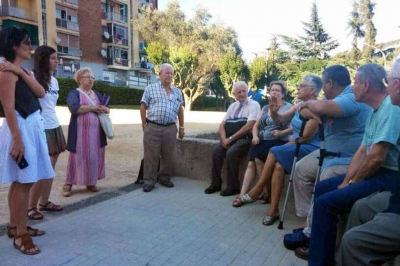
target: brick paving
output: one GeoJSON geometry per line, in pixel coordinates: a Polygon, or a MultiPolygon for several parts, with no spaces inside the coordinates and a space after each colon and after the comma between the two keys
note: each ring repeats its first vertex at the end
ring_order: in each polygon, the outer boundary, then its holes
{"type": "Polygon", "coordinates": [[[285,249],[282,243],[283,235],[296,226],[298,222],[293,213],[293,206],[290,204],[284,230],[277,230],[277,223],[268,227],[262,225],[261,221],[268,205],[255,203],[238,208],[230,207],[234,197],[222,197],[217,194],[207,196],[203,191],[207,184],[201,181],[184,178],[174,178],[175,187],[171,189],[158,186],[150,193],[143,193],[140,188],[130,192],[35,225],[47,232],[44,236],[34,238],[35,243],[41,248],[42,252],[34,256],[25,256],[13,248],[12,241],[6,236],[0,237],[0,266],[27,265],[61,265],[65,266],[80,265],[95,265],[99,266],[116,265],[170,266],[175,265],[266,265],[270,266],[281,265],[307,265],[306,261],[298,260],[291,251],[285,249]]]}

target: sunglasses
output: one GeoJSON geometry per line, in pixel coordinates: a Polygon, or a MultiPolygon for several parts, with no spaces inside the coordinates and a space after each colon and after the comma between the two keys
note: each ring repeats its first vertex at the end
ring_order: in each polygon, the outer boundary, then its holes
{"type": "MultiPolygon", "coordinates": [[[[387,88],[388,84],[388,80],[389,76],[386,77],[385,76],[382,80],[382,82],[387,88]]],[[[392,77],[390,78],[400,80],[400,78],[394,77],[392,77]]]]}

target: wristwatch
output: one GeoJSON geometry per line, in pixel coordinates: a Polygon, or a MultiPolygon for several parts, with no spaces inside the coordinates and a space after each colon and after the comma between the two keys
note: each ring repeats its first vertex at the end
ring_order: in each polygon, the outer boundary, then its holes
{"type": "Polygon", "coordinates": [[[230,136],[229,139],[231,142],[233,140],[232,136],[230,136]]]}

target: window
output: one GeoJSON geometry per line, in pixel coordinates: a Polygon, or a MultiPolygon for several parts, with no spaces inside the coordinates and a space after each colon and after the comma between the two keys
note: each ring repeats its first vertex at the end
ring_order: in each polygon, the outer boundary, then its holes
{"type": "Polygon", "coordinates": [[[66,17],[66,13],[67,14],[65,10],[56,9],[56,18],[64,19],[65,21],[66,17]]]}

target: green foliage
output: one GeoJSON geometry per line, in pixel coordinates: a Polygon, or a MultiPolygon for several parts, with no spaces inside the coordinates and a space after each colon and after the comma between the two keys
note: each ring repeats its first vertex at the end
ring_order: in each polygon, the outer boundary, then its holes
{"type": "Polygon", "coordinates": [[[156,64],[156,68],[163,62],[170,62],[175,68],[176,77],[174,85],[178,87],[183,91],[186,103],[186,109],[190,110],[192,102],[203,93],[205,83],[208,77],[220,69],[220,61],[223,56],[228,53],[234,51],[240,52],[236,33],[233,29],[217,23],[210,23],[211,15],[206,8],[196,8],[193,19],[187,19],[185,15],[181,10],[178,1],[174,1],[169,3],[165,10],[153,10],[147,7],[142,12],[142,16],[138,19],[134,21],[136,29],[140,32],[149,46],[146,51],[150,60],[156,64]]]}
{"type": "Polygon", "coordinates": [[[351,51],[349,53],[350,58],[354,60],[358,60],[360,56],[360,51],[358,47],[358,40],[359,38],[363,38],[365,36],[365,32],[363,28],[363,21],[361,17],[360,10],[359,11],[360,6],[358,2],[354,0],[353,4],[353,8],[351,14],[351,18],[348,22],[348,28],[350,31],[349,35],[353,35],[352,47],[351,51]]]}
{"type": "Polygon", "coordinates": [[[363,58],[371,58],[374,52],[373,47],[370,46],[375,46],[377,31],[374,25],[373,20],[375,4],[370,0],[361,0],[360,5],[360,11],[362,16],[362,20],[364,24],[365,28],[365,34],[364,45],[362,53],[363,58]]]}
{"type": "Polygon", "coordinates": [[[233,95],[232,88],[234,83],[241,80],[245,81],[248,76],[248,70],[247,66],[244,61],[240,55],[233,52],[229,52],[220,60],[221,70],[221,75],[220,77],[225,89],[231,96],[233,95]]]}
{"type": "Polygon", "coordinates": [[[331,37],[329,35],[325,30],[319,18],[316,4],[314,1],[312,8],[311,18],[309,23],[302,22],[304,26],[305,36],[301,36],[298,38],[294,38],[282,35],[280,36],[285,44],[289,46],[291,50],[293,50],[295,57],[299,59],[307,59],[313,57],[317,57],[323,59],[329,58],[328,52],[332,51],[340,45],[336,40],[331,41],[331,37]]]}
{"type": "Polygon", "coordinates": [[[216,111],[217,109],[217,98],[215,97],[203,95],[195,99],[192,105],[192,110],[200,110],[207,109],[209,110],[215,108],[214,110],[216,111]]]}
{"type": "Polygon", "coordinates": [[[264,87],[264,86],[266,82],[265,78],[266,64],[266,58],[264,57],[257,57],[251,62],[250,67],[250,80],[249,85],[252,87],[259,88],[264,87]]]}
{"type": "MultiPolygon", "coordinates": [[[[102,95],[106,93],[110,96],[110,100],[109,105],[139,105],[141,98],[143,94],[143,90],[139,89],[132,89],[127,87],[113,86],[107,85],[96,81],[93,87],[93,89],[97,91],[102,95]]],[[[78,88],[75,80],[66,78],[57,78],[60,87],[58,105],[66,105],[66,99],[68,94],[70,90],[78,88]]]]}
{"type": "Polygon", "coordinates": [[[149,43],[146,49],[147,57],[149,61],[155,64],[155,70],[157,74],[159,71],[159,65],[160,65],[165,62],[169,62],[168,57],[169,59],[169,54],[167,48],[162,43],[158,42],[153,42],[149,43]]]}

